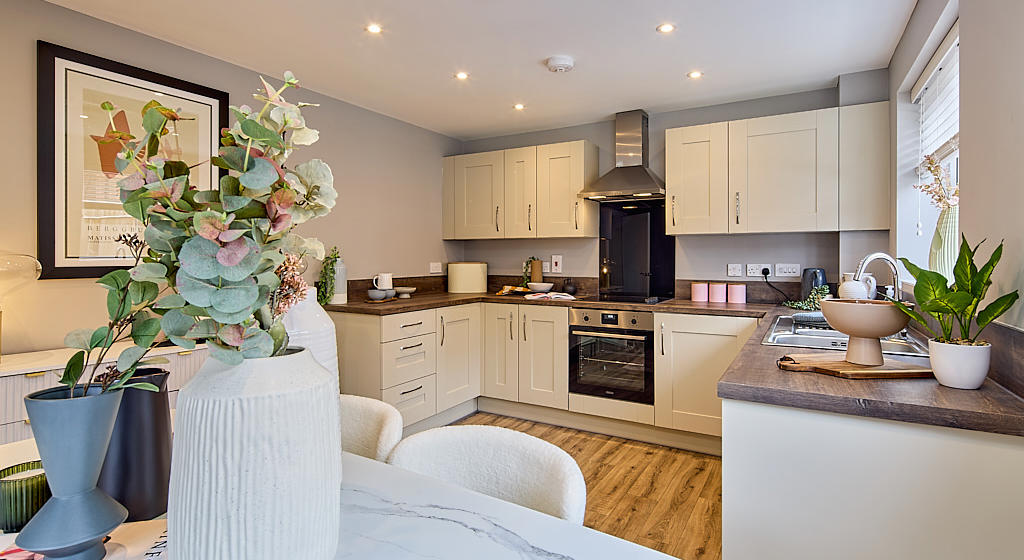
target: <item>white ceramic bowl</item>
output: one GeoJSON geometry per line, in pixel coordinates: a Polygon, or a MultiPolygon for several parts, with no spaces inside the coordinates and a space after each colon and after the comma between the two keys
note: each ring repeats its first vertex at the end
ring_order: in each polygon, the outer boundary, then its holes
{"type": "Polygon", "coordinates": [[[538,292],[547,292],[552,289],[554,284],[549,282],[530,282],[526,285],[531,291],[538,292]]]}
{"type": "Polygon", "coordinates": [[[394,290],[398,293],[398,298],[403,299],[407,299],[411,297],[411,294],[415,292],[417,288],[415,287],[395,287],[394,290]]]}

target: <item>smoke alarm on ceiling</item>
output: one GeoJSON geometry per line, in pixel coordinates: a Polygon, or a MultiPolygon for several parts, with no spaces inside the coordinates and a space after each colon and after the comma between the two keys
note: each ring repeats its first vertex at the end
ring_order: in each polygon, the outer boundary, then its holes
{"type": "Polygon", "coordinates": [[[571,56],[563,55],[557,55],[551,57],[546,60],[546,65],[551,72],[557,72],[559,73],[571,71],[574,67],[574,60],[571,56]]]}

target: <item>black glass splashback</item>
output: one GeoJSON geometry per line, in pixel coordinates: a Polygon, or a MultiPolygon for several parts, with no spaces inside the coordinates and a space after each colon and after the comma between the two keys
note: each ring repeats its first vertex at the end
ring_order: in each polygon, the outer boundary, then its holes
{"type": "Polygon", "coordinates": [[[648,298],[670,299],[674,297],[675,271],[675,238],[665,234],[665,200],[639,200],[633,201],[609,202],[601,204],[599,292],[602,300],[642,301],[648,298]]]}

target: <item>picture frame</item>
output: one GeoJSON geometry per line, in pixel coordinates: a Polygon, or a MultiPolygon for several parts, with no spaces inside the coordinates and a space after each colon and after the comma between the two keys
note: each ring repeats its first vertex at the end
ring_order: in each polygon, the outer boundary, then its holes
{"type": "Polygon", "coordinates": [[[113,270],[131,266],[134,261],[115,239],[120,233],[142,233],[143,225],[126,214],[120,204],[119,176],[113,164],[121,145],[114,143],[102,144],[96,140],[113,127],[124,132],[141,131],[142,107],[152,98],[181,113],[185,119],[172,123],[174,142],[165,142],[169,159],[179,159],[193,165],[190,183],[200,188],[214,188],[223,172],[208,162],[217,152],[221,129],[228,127],[229,93],[40,40],[37,44],[37,257],[42,266],[41,279],[74,278],[97,278],[113,270]],[[111,115],[99,107],[106,100],[116,107],[111,115]]]}

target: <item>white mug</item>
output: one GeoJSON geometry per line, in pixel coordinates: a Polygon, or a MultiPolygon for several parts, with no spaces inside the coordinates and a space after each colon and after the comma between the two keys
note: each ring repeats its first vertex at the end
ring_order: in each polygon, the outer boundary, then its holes
{"type": "Polygon", "coordinates": [[[842,299],[874,299],[877,294],[877,282],[871,273],[864,273],[860,281],[854,280],[855,273],[842,273],[842,282],[839,287],[839,297],[842,299]]]}
{"type": "Polygon", "coordinates": [[[374,287],[378,289],[383,290],[393,289],[393,273],[380,273],[373,277],[373,283],[374,287]]]}

